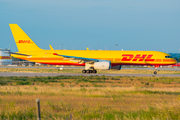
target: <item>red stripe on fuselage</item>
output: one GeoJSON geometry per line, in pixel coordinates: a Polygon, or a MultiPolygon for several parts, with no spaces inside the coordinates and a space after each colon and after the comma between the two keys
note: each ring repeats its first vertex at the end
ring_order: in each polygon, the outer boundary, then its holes
{"type": "Polygon", "coordinates": [[[52,63],[44,62],[46,63],[42,62],[38,62],[42,64],[57,65],[68,65],[81,66],[85,66],[85,63],[82,64],[78,63],[52,63]]]}
{"type": "MultiPolygon", "coordinates": [[[[163,65],[161,66],[166,65],[174,65],[172,64],[168,64],[158,63],[156,64],[152,63],[154,64],[140,63],[135,64],[137,63],[111,63],[111,66],[122,65],[155,65],[153,66],[157,65],[159,66],[163,65]]],[[[78,63],[53,63],[43,62],[39,62],[43,64],[56,65],[68,65],[81,66],[85,66],[85,63],[82,64],[78,63]]]]}

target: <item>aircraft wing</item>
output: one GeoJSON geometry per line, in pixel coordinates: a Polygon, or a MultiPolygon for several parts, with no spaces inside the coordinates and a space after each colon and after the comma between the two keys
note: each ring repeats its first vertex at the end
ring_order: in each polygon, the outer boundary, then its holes
{"type": "Polygon", "coordinates": [[[76,61],[75,62],[79,61],[80,63],[91,62],[98,62],[101,60],[97,59],[87,58],[81,57],[71,56],[65,55],[57,54],[54,49],[53,49],[51,45],[49,45],[53,53],[53,55],[61,56],[72,61],[76,61]]]}
{"type": "Polygon", "coordinates": [[[60,55],[56,53],[53,54],[55,55],[62,56],[63,57],[71,60],[72,61],[77,61],[78,60],[84,63],[85,62],[98,62],[100,60],[96,59],[86,58],[82,57],[70,56],[64,55],[60,55]]]}

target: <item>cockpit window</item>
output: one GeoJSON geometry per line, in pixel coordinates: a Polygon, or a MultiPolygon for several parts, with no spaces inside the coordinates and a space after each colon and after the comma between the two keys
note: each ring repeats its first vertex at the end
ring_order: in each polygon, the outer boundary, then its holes
{"type": "Polygon", "coordinates": [[[165,58],[172,58],[172,56],[165,56],[165,58]]]}

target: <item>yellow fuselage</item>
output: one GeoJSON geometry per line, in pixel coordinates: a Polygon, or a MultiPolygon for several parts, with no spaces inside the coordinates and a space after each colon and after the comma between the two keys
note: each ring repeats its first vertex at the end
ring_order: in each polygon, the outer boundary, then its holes
{"type": "MultiPolygon", "coordinates": [[[[169,56],[171,55],[162,52],[154,51],[123,51],[105,50],[56,50],[57,53],[61,55],[76,56],[86,58],[98,59],[102,60],[106,60],[111,61],[111,65],[113,66],[118,65],[171,65],[176,64],[176,60],[175,60],[172,58],[168,58],[165,56],[169,56]]],[[[40,50],[32,52],[34,51],[28,52],[30,51],[24,51],[23,54],[32,55],[30,56],[26,56],[16,55],[12,54],[12,56],[17,58],[40,63],[44,64],[61,65],[76,65],[83,66],[86,64],[82,63],[76,62],[66,58],[64,58],[60,56],[53,55],[53,52],[50,50],[40,50]]]]}

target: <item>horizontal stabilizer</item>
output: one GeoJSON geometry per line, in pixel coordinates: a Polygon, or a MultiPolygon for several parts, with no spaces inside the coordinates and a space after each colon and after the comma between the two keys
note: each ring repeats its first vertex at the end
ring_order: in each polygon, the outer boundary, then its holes
{"type": "Polygon", "coordinates": [[[32,56],[30,55],[24,54],[11,52],[7,52],[5,53],[12,54],[25,56],[32,56]]]}

